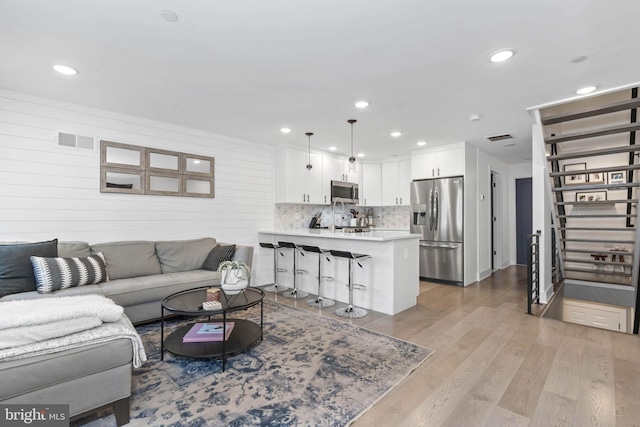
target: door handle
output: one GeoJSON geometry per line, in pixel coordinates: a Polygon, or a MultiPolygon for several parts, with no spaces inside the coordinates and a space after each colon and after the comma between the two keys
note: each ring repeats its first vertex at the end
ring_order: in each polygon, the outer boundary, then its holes
{"type": "Polygon", "coordinates": [[[449,244],[429,243],[420,243],[419,246],[424,247],[434,248],[449,249],[458,249],[460,245],[454,244],[449,244]]]}
{"type": "Polygon", "coordinates": [[[438,226],[439,218],[439,198],[438,191],[434,189],[434,199],[435,209],[435,213],[434,230],[437,230],[438,226]]]}

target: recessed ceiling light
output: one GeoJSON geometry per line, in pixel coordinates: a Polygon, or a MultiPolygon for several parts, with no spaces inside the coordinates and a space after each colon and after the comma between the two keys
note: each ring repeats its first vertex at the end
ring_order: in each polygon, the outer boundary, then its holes
{"type": "Polygon", "coordinates": [[[489,56],[489,60],[494,63],[499,63],[507,60],[514,56],[515,52],[515,50],[511,49],[502,49],[493,53],[489,56]]]}
{"type": "Polygon", "coordinates": [[[572,59],[571,62],[574,63],[578,63],[586,61],[588,58],[589,57],[582,55],[584,56],[579,56],[572,59]]]}
{"type": "Polygon", "coordinates": [[[358,152],[357,157],[363,157],[366,155],[363,153],[359,153],[358,152]]]}
{"type": "Polygon", "coordinates": [[[576,94],[582,95],[587,94],[594,92],[597,88],[596,86],[587,86],[582,88],[581,88],[576,91],[576,94]]]}
{"type": "Polygon", "coordinates": [[[78,71],[68,66],[57,64],[53,66],[54,70],[62,74],[67,75],[75,75],[79,72],[78,71]]]}
{"type": "Polygon", "coordinates": [[[420,141],[416,143],[418,146],[424,146],[428,143],[425,141],[420,141]]]}
{"type": "Polygon", "coordinates": [[[398,131],[395,131],[390,133],[390,135],[393,137],[398,137],[402,135],[402,133],[398,131]]]}
{"type": "Polygon", "coordinates": [[[197,159],[194,159],[193,162],[195,164],[199,164],[201,161],[197,159]]]}
{"type": "Polygon", "coordinates": [[[164,10],[161,12],[161,16],[168,22],[176,22],[178,19],[178,17],[176,13],[167,10],[164,10]]]}
{"type": "Polygon", "coordinates": [[[517,144],[514,142],[507,142],[509,143],[505,143],[504,146],[507,147],[514,146],[517,144]]]}
{"type": "Polygon", "coordinates": [[[331,151],[336,151],[337,149],[337,147],[335,146],[331,146],[327,148],[331,151]]]}
{"type": "Polygon", "coordinates": [[[476,121],[480,120],[481,116],[478,114],[470,114],[468,117],[470,121],[476,121]]]}
{"type": "Polygon", "coordinates": [[[369,102],[363,100],[355,102],[355,106],[358,108],[365,108],[369,106],[369,102]]]}
{"type": "Polygon", "coordinates": [[[284,127],[280,129],[281,132],[287,134],[291,132],[291,129],[289,128],[284,127]]]}

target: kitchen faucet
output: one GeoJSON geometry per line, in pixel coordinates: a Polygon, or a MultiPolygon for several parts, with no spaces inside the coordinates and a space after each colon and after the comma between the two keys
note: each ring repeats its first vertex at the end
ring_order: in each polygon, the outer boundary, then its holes
{"type": "Polygon", "coordinates": [[[333,207],[333,221],[330,229],[331,233],[335,233],[335,229],[336,217],[335,218],[336,210],[336,202],[340,202],[342,206],[342,213],[344,216],[345,212],[345,206],[343,201],[341,197],[336,197],[334,198],[333,207]]]}

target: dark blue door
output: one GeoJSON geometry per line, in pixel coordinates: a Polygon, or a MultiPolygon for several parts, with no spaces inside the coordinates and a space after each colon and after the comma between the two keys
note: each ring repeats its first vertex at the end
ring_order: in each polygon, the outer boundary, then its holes
{"type": "Polygon", "coordinates": [[[524,178],[522,179],[516,179],[516,227],[517,249],[517,264],[522,265],[527,265],[527,255],[528,237],[532,232],[532,178],[524,178]]]}

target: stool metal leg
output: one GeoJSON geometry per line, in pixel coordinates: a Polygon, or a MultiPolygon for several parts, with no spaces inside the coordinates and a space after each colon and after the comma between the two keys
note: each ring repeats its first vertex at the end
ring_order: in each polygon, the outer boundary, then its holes
{"type": "Polygon", "coordinates": [[[278,253],[282,254],[279,250],[274,248],[274,280],[273,285],[265,287],[264,290],[268,292],[279,293],[277,292],[283,291],[289,288],[281,284],[280,286],[277,282],[277,272],[286,272],[286,269],[282,269],[278,268],[277,257],[278,253]]]}
{"type": "Polygon", "coordinates": [[[304,298],[310,295],[306,292],[302,291],[297,288],[297,276],[298,272],[297,267],[297,254],[299,249],[293,247],[293,287],[291,290],[287,291],[282,294],[284,297],[293,299],[304,298]]]}
{"type": "MultiPolygon", "coordinates": [[[[322,280],[325,276],[322,275],[322,258],[325,256],[321,251],[318,255],[318,289],[317,298],[313,299],[310,299],[306,302],[308,306],[321,308],[324,307],[329,307],[334,305],[335,301],[331,299],[325,298],[322,296],[322,292],[321,285],[322,280]]],[[[327,257],[327,261],[329,260],[327,257]]]]}
{"type": "Polygon", "coordinates": [[[353,277],[353,259],[349,259],[349,280],[348,284],[349,290],[349,303],[347,307],[341,308],[336,310],[335,314],[341,317],[348,318],[359,318],[364,317],[368,314],[367,310],[353,305],[353,292],[354,288],[353,277]]]}

